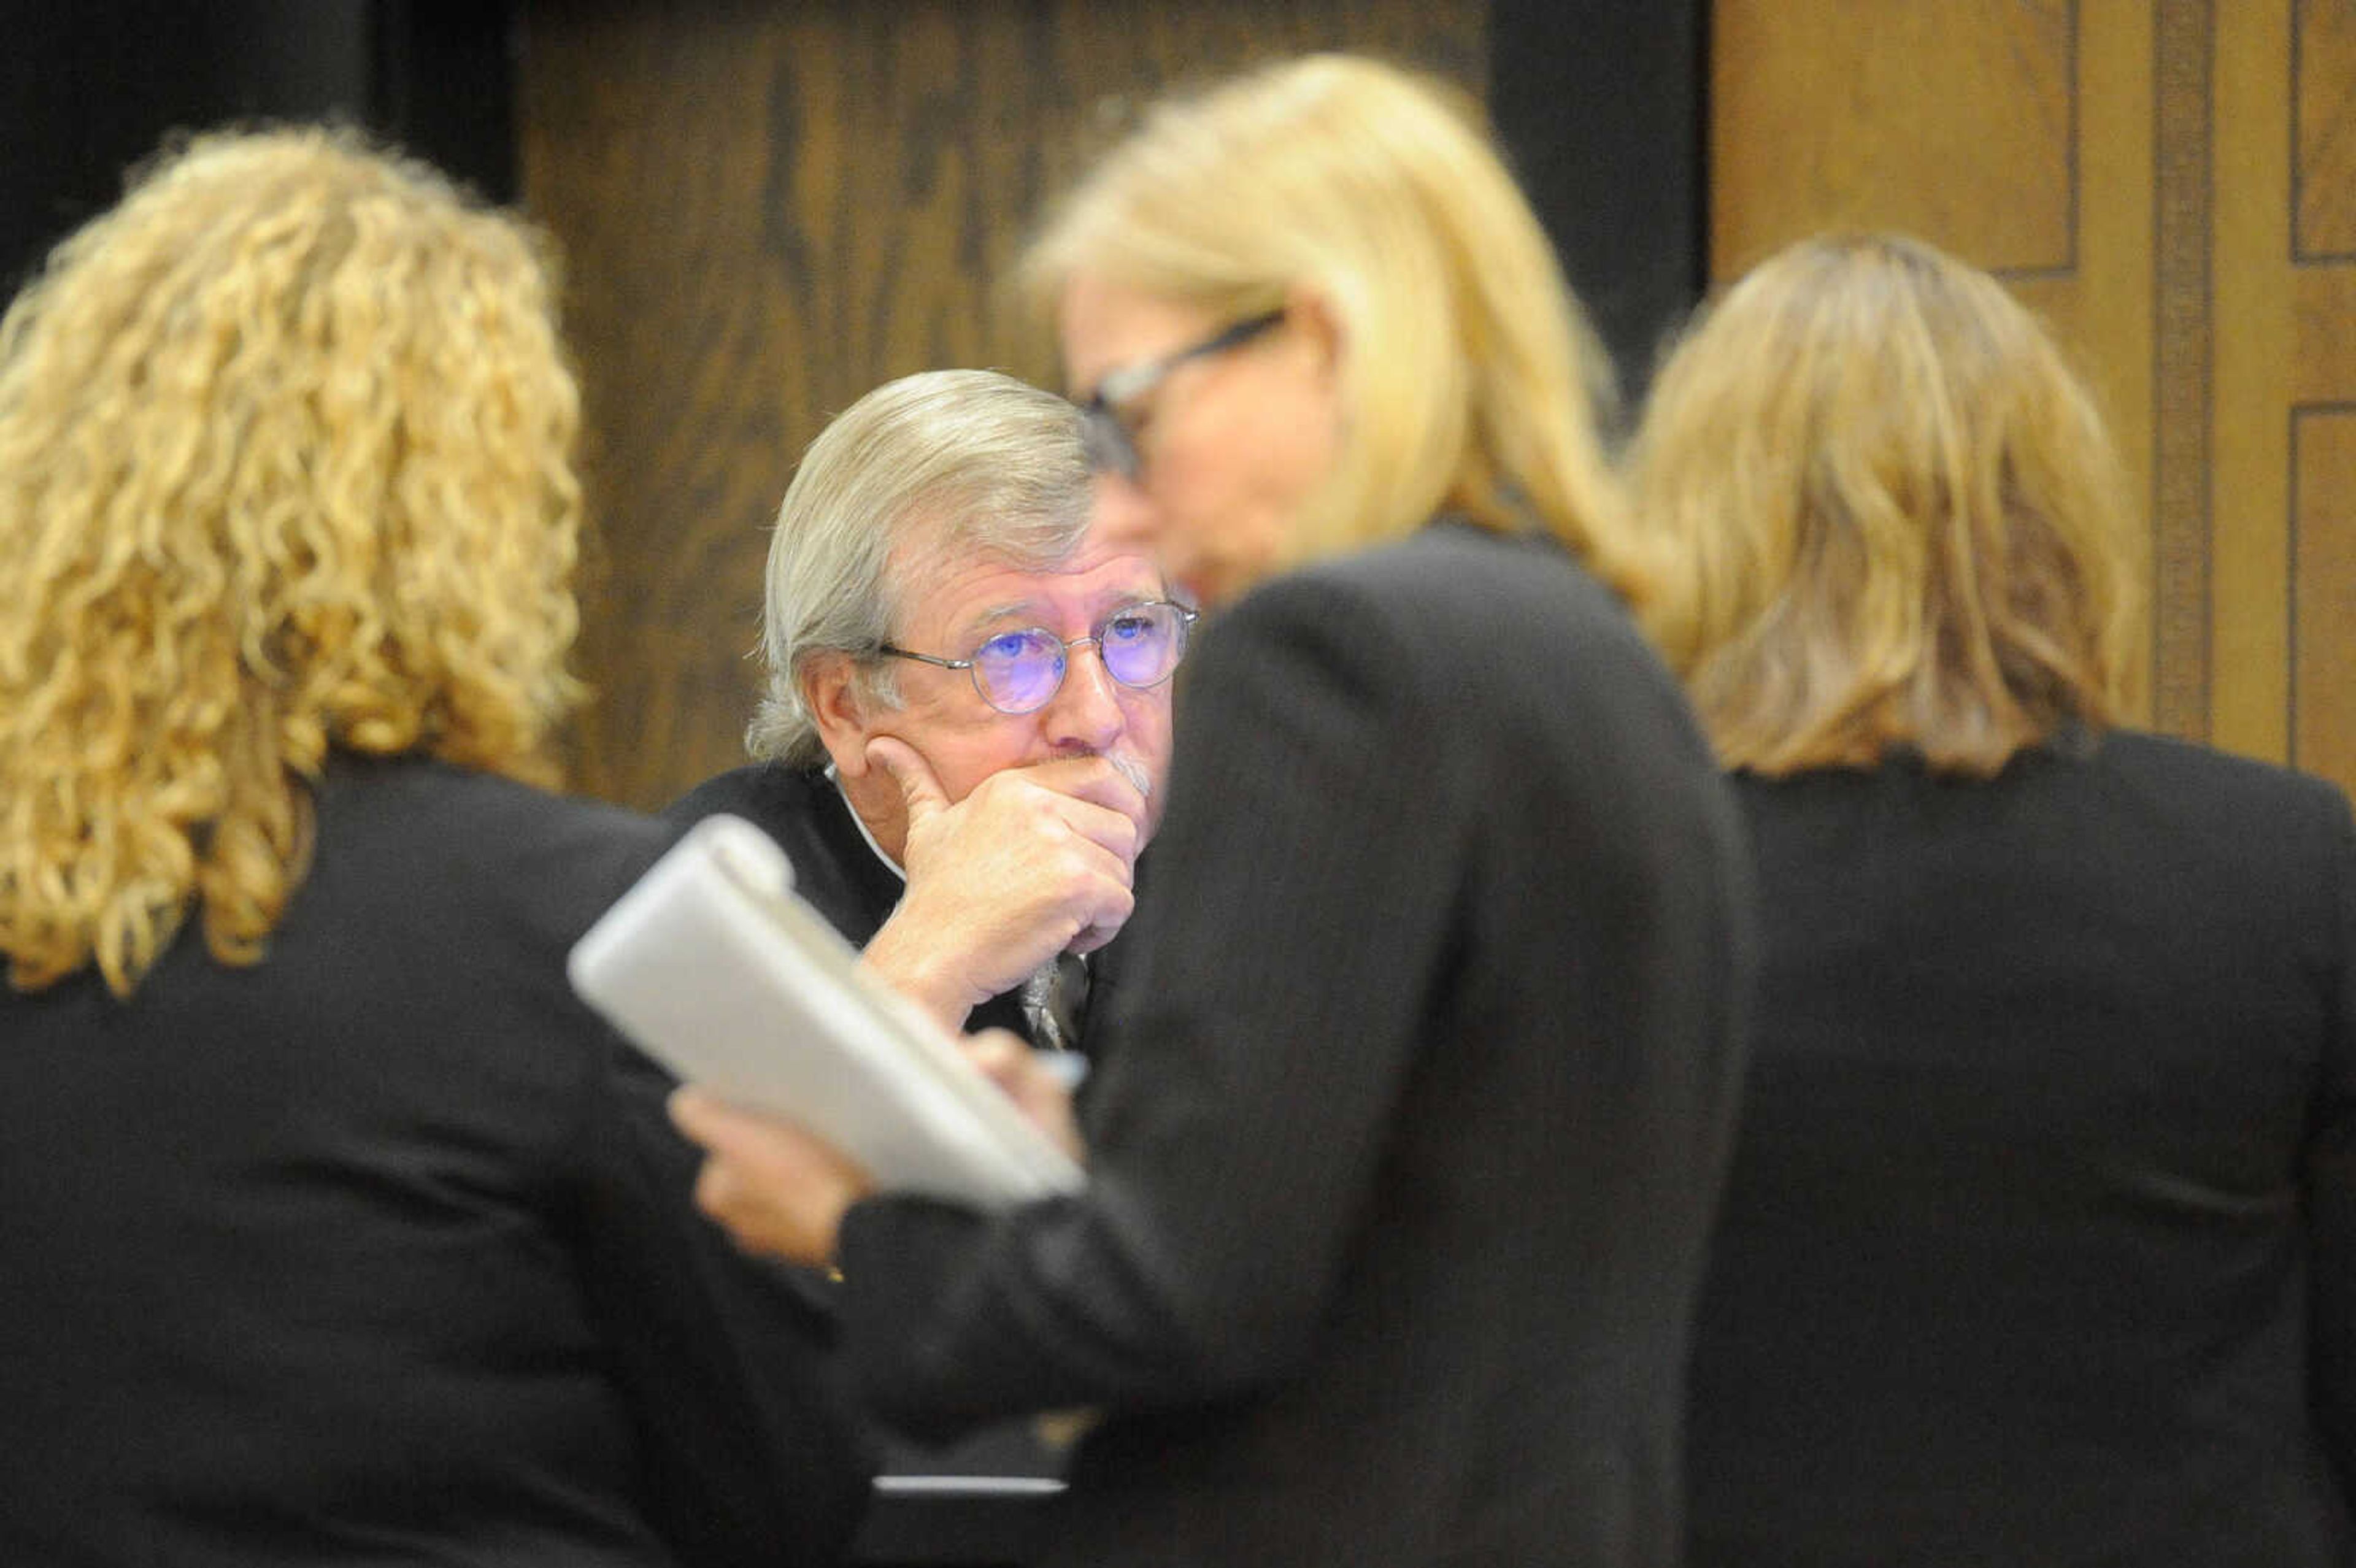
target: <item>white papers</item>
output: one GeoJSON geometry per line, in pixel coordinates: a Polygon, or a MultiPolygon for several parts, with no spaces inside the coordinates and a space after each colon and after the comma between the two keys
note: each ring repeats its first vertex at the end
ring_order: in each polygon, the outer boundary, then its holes
{"type": "Polygon", "coordinates": [[[917,1192],[993,1210],[1083,1185],[1082,1171],[962,1056],[953,1040],[907,1000],[856,967],[856,952],[790,889],[791,865],[760,829],[735,816],[717,816],[696,824],[575,944],[567,967],[574,989],[627,1036],[686,1081],[734,1104],[776,1114],[810,1128],[865,1167],[884,1189],[917,1192]]]}

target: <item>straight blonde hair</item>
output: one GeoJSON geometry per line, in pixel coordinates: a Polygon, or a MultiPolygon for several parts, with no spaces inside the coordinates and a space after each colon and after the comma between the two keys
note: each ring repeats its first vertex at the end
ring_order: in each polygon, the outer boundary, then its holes
{"type": "Polygon", "coordinates": [[[1443,82],[1365,58],[1323,54],[1261,67],[1201,93],[1162,101],[1079,182],[1029,246],[1016,275],[1024,308],[1036,325],[1050,325],[1068,282],[1078,272],[1237,320],[1284,305],[1296,290],[1309,290],[1336,315],[1345,343],[1342,391],[1346,434],[1334,467],[1289,529],[1284,558],[1293,562],[1401,538],[1443,512],[1505,532],[1542,525],[1625,598],[1640,598],[1645,575],[1598,431],[1598,402],[1612,384],[1601,351],[1543,231],[1466,97],[1443,82]]]}
{"type": "Polygon", "coordinates": [[[1726,763],[1767,774],[1873,763],[1898,747],[1918,751],[1933,770],[1984,777],[2068,722],[2098,731],[2132,700],[2141,676],[2140,538],[2123,471],[2094,396],[2046,332],[1993,278],[1918,240],[1879,235],[1814,239],[1784,250],[1742,279],[1684,336],[1657,379],[1627,460],[1639,516],[1668,546],[1664,591],[1647,619],[1726,763]]]}
{"type": "Polygon", "coordinates": [[[94,963],[113,992],[127,996],[195,908],[212,955],[226,965],[255,963],[308,865],[315,782],[329,751],[425,756],[543,784],[557,776],[545,743],[579,693],[562,666],[578,623],[571,585],[581,507],[571,459],[579,400],[559,347],[541,241],[514,220],[470,203],[433,170],[373,150],[348,133],[295,128],[202,137],[151,166],[120,204],[64,243],[0,321],[0,552],[11,579],[0,600],[0,944],[16,987],[37,989],[94,963]]]}

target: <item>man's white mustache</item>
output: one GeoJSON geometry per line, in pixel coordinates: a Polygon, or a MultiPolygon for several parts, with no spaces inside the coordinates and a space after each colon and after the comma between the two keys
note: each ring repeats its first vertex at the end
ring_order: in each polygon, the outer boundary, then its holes
{"type": "Polygon", "coordinates": [[[1108,752],[1100,754],[1112,765],[1144,796],[1150,799],[1153,793],[1153,779],[1144,764],[1126,753],[1116,752],[1108,752]]]}

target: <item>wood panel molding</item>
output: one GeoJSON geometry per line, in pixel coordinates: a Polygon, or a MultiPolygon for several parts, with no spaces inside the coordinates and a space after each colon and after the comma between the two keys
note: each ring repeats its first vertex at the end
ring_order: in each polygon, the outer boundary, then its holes
{"type": "Polygon", "coordinates": [[[2211,535],[2208,486],[2210,384],[2211,8],[2208,0],[2158,0],[2155,22],[2154,433],[2153,713],[2160,729],[2199,739],[2209,734],[2211,535]]]}
{"type": "Polygon", "coordinates": [[[2321,772],[2356,788],[2356,0],[2085,0],[2068,7],[1978,0],[1897,10],[1855,0],[1792,6],[1728,0],[1712,78],[1721,91],[1712,145],[1723,150],[1712,215],[1730,242],[1712,268],[1721,277],[1742,257],[1831,222],[1922,220],[1930,236],[1996,272],[2077,350],[2105,396],[2126,459],[2143,475],[2152,528],[2149,721],[2157,728],[2321,772]],[[2053,59],[2068,61],[2068,146],[1992,139],[1951,176],[1941,138],[1997,105],[2025,119],[2047,112],[2045,92],[2015,90],[2047,78],[2053,59]],[[2058,182],[2070,191],[2067,266],[2046,270],[2020,243],[2019,218],[1981,182],[1994,169],[2017,181],[2028,210],[2046,212],[2058,182]],[[1940,78],[1984,101],[1960,112],[1928,86],[1921,106],[1893,104],[1886,83],[1940,78]],[[1988,69],[1991,39],[2028,49],[2027,64],[1988,69]],[[1914,158],[1916,193],[1888,189],[1900,156],[1914,158]],[[1772,133],[1776,156],[1742,156],[1745,144],[1772,133]],[[1928,48],[1939,57],[1877,62],[1878,53],[1928,48]]]}
{"type": "Polygon", "coordinates": [[[2029,275],[2074,270],[2078,171],[2074,51],[2078,5],[2022,0],[1948,0],[1948,4],[1892,6],[1880,0],[1819,0],[1801,7],[1773,0],[1720,0],[1712,11],[1713,186],[1711,276],[1723,283],[1787,241],[1828,227],[1872,226],[1907,230],[1997,272],[2029,275]]]}
{"type": "Polygon", "coordinates": [[[2295,254],[2299,260],[2356,261],[2356,5],[2347,0],[2299,0],[2292,15],[2292,85],[2296,105],[2294,165],[2295,254]]]}
{"type": "Polygon", "coordinates": [[[2301,406],[2356,400],[2356,263],[2308,263],[2295,268],[2290,283],[2297,344],[2290,396],[2301,406]]]}
{"type": "Polygon", "coordinates": [[[2356,494],[2356,401],[2343,405],[2300,410],[2292,421],[2293,478],[2292,676],[2290,695],[2293,759],[2298,765],[2356,789],[2356,701],[2351,701],[2351,671],[2356,671],[2356,527],[2351,527],[2346,506],[2356,494]]]}
{"type": "Polygon", "coordinates": [[[2356,790],[2356,5],[2347,0],[2297,0],[2289,16],[2293,111],[2289,402],[2291,571],[2287,632],[2292,652],[2288,705],[2291,760],[2356,790]]]}
{"type": "MultiPolygon", "coordinates": [[[[2078,188],[2074,273],[2006,279],[2014,293],[2046,316],[2097,389],[2133,490],[2138,517],[2157,516],[2155,451],[2155,275],[2151,259],[2157,200],[2153,173],[2156,144],[2155,22],[2149,0],[2080,0],[2072,39],[2078,188]]],[[[2129,718],[2140,725],[2153,722],[2154,609],[2145,605],[2145,677],[2129,718]]]]}
{"type": "Polygon", "coordinates": [[[2215,340],[2211,460],[2211,736],[2222,746],[2277,761],[2289,757],[2291,462],[2289,397],[2292,362],[2289,0],[2235,0],[2216,8],[2213,121],[2218,171],[2213,219],[2215,340]]]}

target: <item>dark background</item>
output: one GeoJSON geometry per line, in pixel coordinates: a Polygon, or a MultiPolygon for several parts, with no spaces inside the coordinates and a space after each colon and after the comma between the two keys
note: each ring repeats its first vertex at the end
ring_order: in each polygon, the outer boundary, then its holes
{"type": "Polygon", "coordinates": [[[512,53],[519,41],[515,6],[488,0],[0,0],[0,101],[7,104],[7,134],[0,140],[0,270],[12,293],[48,247],[119,197],[125,170],[155,151],[168,133],[240,120],[336,118],[360,123],[424,156],[502,203],[517,195],[512,53]]]}
{"type": "MultiPolygon", "coordinates": [[[[124,173],[173,133],[236,120],[337,118],[357,123],[424,156],[500,203],[519,195],[514,76],[527,20],[514,0],[0,0],[0,100],[8,103],[8,135],[0,142],[0,273],[11,293],[47,248],[119,196],[124,173]]],[[[1702,285],[1703,6],[1698,0],[1492,0],[1489,97],[1492,114],[1631,387],[1641,382],[1661,333],[1689,307],[1702,285]]]]}
{"type": "Polygon", "coordinates": [[[0,0],[0,78],[11,129],[0,144],[0,286],[11,293],[49,245],[118,197],[125,172],[171,133],[240,121],[339,118],[428,158],[498,202],[517,200],[553,233],[566,260],[566,325],[585,394],[583,469],[593,522],[577,667],[596,693],[569,736],[576,787],[632,805],[655,806],[743,758],[767,523],[801,450],[832,413],[881,380],[932,366],[969,363],[1052,379],[1052,349],[1027,340],[991,292],[1041,200],[1075,172],[1086,147],[1167,86],[1303,48],[1368,48],[1457,80],[1481,95],[1633,397],[1705,280],[1706,7],[1697,0],[0,0]]]}

